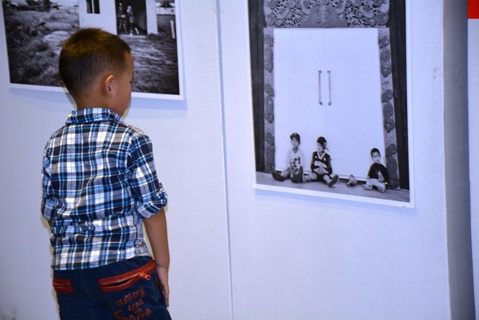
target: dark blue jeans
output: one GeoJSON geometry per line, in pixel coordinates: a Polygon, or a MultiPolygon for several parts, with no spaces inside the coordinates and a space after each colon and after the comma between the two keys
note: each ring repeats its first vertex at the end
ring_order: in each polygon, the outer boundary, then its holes
{"type": "Polygon", "coordinates": [[[70,270],[66,271],[54,270],[53,284],[57,294],[60,316],[62,320],[107,320],[160,319],[171,320],[163,294],[158,285],[157,275],[154,261],[149,257],[137,257],[132,259],[96,268],[80,270],[70,270]]]}

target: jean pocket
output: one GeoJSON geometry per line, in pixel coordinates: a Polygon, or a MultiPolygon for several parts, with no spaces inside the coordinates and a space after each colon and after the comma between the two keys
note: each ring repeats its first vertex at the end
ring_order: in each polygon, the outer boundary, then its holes
{"type": "Polygon", "coordinates": [[[108,292],[114,292],[124,290],[129,288],[137,282],[143,279],[147,280],[151,280],[151,275],[154,273],[156,265],[155,261],[151,259],[151,261],[139,268],[124,273],[119,275],[98,279],[101,291],[105,293],[108,292]]]}
{"type": "Polygon", "coordinates": [[[57,294],[70,294],[74,292],[74,290],[70,279],[62,279],[53,277],[53,286],[57,294]]]}
{"type": "Polygon", "coordinates": [[[114,276],[98,279],[99,286],[116,320],[117,319],[145,319],[150,317],[156,319],[171,319],[161,292],[157,285],[156,264],[154,260],[151,261],[136,269],[114,276]]]}

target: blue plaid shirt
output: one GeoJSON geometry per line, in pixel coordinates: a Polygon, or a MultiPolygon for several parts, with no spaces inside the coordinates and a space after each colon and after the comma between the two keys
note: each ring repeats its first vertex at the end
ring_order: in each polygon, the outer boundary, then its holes
{"type": "Polygon", "coordinates": [[[94,108],[72,111],[65,125],[55,132],[48,141],[44,151],[42,176],[43,192],[41,206],[42,216],[51,223],[51,244],[53,248],[52,268],[59,270],[66,270],[92,268],[140,256],[151,255],[143,237],[142,219],[151,217],[167,204],[167,195],[161,183],[157,179],[153,156],[152,144],[148,136],[138,129],[124,123],[118,114],[108,109],[94,108]]]}

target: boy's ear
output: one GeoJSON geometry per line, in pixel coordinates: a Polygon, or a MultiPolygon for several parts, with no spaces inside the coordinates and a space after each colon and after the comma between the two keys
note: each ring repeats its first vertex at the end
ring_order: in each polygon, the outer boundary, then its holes
{"type": "Polygon", "coordinates": [[[104,84],[104,88],[103,88],[106,95],[111,96],[112,94],[112,88],[114,80],[115,80],[113,75],[110,75],[105,79],[104,84]]]}

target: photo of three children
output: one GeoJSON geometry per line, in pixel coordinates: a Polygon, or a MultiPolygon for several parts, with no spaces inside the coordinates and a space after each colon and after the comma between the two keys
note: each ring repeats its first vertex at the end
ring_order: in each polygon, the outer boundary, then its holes
{"type": "MultiPolygon", "coordinates": [[[[300,147],[301,141],[300,135],[296,132],[290,134],[291,149],[288,150],[286,156],[286,168],[282,170],[274,170],[272,173],[273,180],[282,181],[289,179],[294,183],[313,182],[317,181],[325,183],[328,187],[332,188],[339,180],[338,174],[333,174],[333,170],[331,162],[332,159],[327,146],[327,141],[325,137],[321,136],[316,140],[317,150],[312,153],[312,158],[310,167],[310,171],[303,168],[306,163],[304,154],[300,147]]],[[[378,148],[372,148],[370,154],[373,161],[368,171],[367,177],[363,184],[363,190],[371,190],[375,189],[382,193],[386,191],[389,178],[389,174],[387,169],[381,162],[381,155],[378,148]]],[[[350,174],[346,183],[347,186],[352,187],[358,184],[358,179],[352,174],[350,174]]]]}

